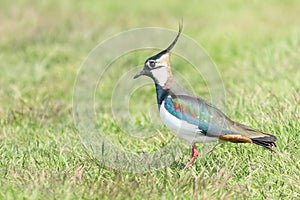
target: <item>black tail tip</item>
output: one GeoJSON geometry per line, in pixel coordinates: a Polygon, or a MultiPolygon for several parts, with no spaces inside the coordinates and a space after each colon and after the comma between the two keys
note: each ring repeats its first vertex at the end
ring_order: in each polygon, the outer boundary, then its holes
{"type": "Polygon", "coordinates": [[[253,143],[264,147],[265,148],[270,150],[273,151],[273,148],[276,147],[276,143],[275,143],[277,139],[275,136],[271,135],[267,135],[263,137],[251,138],[251,139],[253,143]]]}

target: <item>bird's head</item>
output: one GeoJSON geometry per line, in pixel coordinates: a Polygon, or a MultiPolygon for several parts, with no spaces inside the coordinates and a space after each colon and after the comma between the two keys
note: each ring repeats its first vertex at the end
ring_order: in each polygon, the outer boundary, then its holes
{"type": "Polygon", "coordinates": [[[168,79],[172,77],[171,67],[170,66],[169,53],[176,43],[182,31],[182,25],[179,25],[179,30],[177,35],[173,42],[169,45],[169,47],[157,54],[149,58],[145,61],[143,69],[138,73],[134,76],[134,79],[139,77],[143,75],[151,77],[155,82],[157,84],[164,86],[168,79]]]}

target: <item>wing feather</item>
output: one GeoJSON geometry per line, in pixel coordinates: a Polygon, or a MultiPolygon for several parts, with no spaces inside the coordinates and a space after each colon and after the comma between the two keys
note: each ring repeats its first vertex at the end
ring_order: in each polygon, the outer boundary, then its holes
{"type": "Polygon", "coordinates": [[[215,137],[226,134],[230,134],[231,132],[227,123],[227,118],[222,112],[212,105],[207,103],[207,102],[200,98],[193,97],[181,95],[167,97],[165,102],[165,106],[166,110],[179,119],[187,122],[194,125],[198,126],[199,130],[203,133],[208,136],[213,136],[215,137]]]}

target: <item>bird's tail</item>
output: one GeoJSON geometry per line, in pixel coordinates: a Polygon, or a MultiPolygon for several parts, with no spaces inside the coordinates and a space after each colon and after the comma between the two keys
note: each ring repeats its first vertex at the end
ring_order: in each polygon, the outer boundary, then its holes
{"type": "Polygon", "coordinates": [[[276,147],[276,143],[275,143],[277,139],[274,135],[269,134],[256,130],[244,125],[235,122],[232,130],[232,134],[224,135],[219,137],[219,139],[232,142],[235,143],[253,143],[263,147],[272,151],[274,151],[273,147],[276,147]]]}
{"type": "Polygon", "coordinates": [[[264,147],[270,150],[273,150],[274,147],[276,147],[276,143],[275,143],[277,139],[275,136],[269,134],[265,134],[265,136],[261,137],[256,137],[250,138],[254,144],[256,144],[264,147]]]}

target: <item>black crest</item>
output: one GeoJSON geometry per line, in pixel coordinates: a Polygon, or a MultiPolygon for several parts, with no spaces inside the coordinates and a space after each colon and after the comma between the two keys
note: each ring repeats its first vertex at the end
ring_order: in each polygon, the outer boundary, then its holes
{"type": "Polygon", "coordinates": [[[183,22],[179,23],[179,28],[178,33],[176,37],[173,41],[166,49],[155,55],[149,58],[148,60],[154,60],[158,59],[163,55],[169,52],[170,52],[170,50],[174,47],[177,42],[179,37],[182,32],[183,27],[183,23],[181,23],[183,22]]]}

